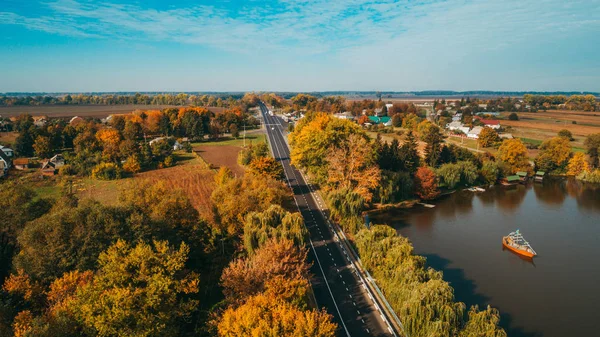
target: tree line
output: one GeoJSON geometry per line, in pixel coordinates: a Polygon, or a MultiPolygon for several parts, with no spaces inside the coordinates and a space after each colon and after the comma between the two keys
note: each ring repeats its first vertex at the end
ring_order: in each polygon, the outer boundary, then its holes
{"type": "Polygon", "coordinates": [[[128,94],[102,94],[98,95],[88,94],[81,94],[22,96],[4,96],[0,95],[0,106],[29,106],[52,105],[124,105],[128,104],[145,105],[191,105],[209,107],[223,107],[227,108],[239,105],[239,97],[230,96],[224,97],[212,95],[200,94],[197,95],[184,93],[174,94],[143,94],[137,93],[132,95],[128,94]]]}
{"type": "Polygon", "coordinates": [[[45,125],[36,125],[30,114],[17,117],[12,127],[19,133],[14,143],[14,149],[18,156],[48,158],[58,153],[63,154],[67,164],[59,169],[61,174],[68,175],[93,176],[102,179],[116,179],[127,173],[135,173],[152,168],[173,166],[177,157],[173,155],[175,140],[181,140],[180,146],[191,153],[191,142],[207,139],[217,139],[227,132],[236,138],[242,126],[255,127],[258,122],[249,114],[242,111],[240,107],[235,107],[216,114],[205,108],[196,107],[170,108],[160,110],[138,110],[129,114],[113,115],[104,123],[96,119],[81,120],[69,123],[63,119],[49,119],[45,125]]]}

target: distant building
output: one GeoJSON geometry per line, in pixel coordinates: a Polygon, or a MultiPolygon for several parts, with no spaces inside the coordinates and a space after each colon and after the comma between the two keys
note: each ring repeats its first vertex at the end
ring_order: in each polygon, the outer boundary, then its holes
{"type": "Polygon", "coordinates": [[[374,111],[375,116],[382,117],[384,115],[383,110],[383,108],[375,108],[374,111]]]}
{"type": "Polygon", "coordinates": [[[71,119],[69,122],[70,125],[77,125],[85,122],[85,120],[83,118],[76,116],[72,118],[71,119]]]}
{"type": "Polygon", "coordinates": [[[44,127],[47,123],[48,121],[46,116],[34,116],[33,119],[34,122],[33,122],[35,126],[40,127],[44,127]]]}
{"type": "Polygon", "coordinates": [[[453,122],[447,124],[446,127],[448,130],[453,131],[459,131],[465,134],[466,134],[470,131],[469,127],[463,125],[461,122],[457,121],[453,121],[453,122]]]}
{"type": "Polygon", "coordinates": [[[384,117],[372,116],[368,116],[369,119],[372,124],[383,124],[386,126],[390,126],[392,125],[391,118],[386,116],[384,117]]]}
{"type": "Polygon", "coordinates": [[[335,117],[340,119],[353,120],[354,120],[354,117],[352,113],[353,112],[348,111],[341,113],[337,113],[333,115],[335,117]]]}
{"type": "Polygon", "coordinates": [[[390,109],[391,109],[393,108],[393,104],[389,103],[385,104],[385,105],[389,113],[390,109]]]}
{"type": "Polygon", "coordinates": [[[496,129],[496,130],[500,128],[500,124],[498,120],[493,120],[480,118],[476,118],[487,127],[494,129],[496,129]]]}

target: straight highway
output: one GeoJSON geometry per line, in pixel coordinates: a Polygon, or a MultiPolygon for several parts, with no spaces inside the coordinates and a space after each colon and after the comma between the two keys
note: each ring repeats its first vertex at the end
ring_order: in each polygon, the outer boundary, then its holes
{"type": "Polygon", "coordinates": [[[380,308],[368,292],[365,284],[358,274],[350,260],[349,252],[343,247],[326,217],[324,201],[314,194],[311,186],[307,184],[301,172],[291,165],[289,156],[290,152],[284,137],[284,128],[280,118],[271,115],[265,104],[260,104],[261,111],[273,157],[283,165],[287,183],[293,191],[295,202],[299,211],[303,217],[310,236],[310,257],[313,263],[311,270],[314,276],[311,281],[318,307],[325,307],[339,327],[338,336],[394,336],[393,331],[386,322],[380,308]]]}

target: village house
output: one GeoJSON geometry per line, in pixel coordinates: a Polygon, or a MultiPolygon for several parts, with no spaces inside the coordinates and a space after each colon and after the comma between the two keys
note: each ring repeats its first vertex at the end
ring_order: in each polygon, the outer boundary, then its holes
{"type": "Polygon", "coordinates": [[[480,126],[476,126],[467,133],[467,138],[474,139],[478,139],[479,137],[479,135],[483,129],[484,128],[480,126]]]}
{"type": "Polygon", "coordinates": [[[59,168],[65,165],[65,161],[64,157],[60,154],[58,154],[48,160],[43,162],[42,165],[41,170],[43,175],[51,176],[56,174],[59,168]]]}
{"type": "Polygon", "coordinates": [[[390,117],[384,116],[386,117],[370,116],[369,115],[369,119],[372,124],[382,124],[385,126],[392,126],[392,122],[390,117]]]}
{"type": "Polygon", "coordinates": [[[353,112],[348,111],[341,113],[337,113],[333,115],[335,117],[341,119],[350,120],[354,120],[354,117],[352,113],[353,112]]]}
{"type": "Polygon", "coordinates": [[[375,116],[380,117],[384,116],[383,108],[375,108],[374,111],[375,116]]]}
{"type": "Polygon", "coordinates": [[[10,148],[0,145],[0,150],[9,158],[13,158],[14,156],[14,151],[10,148]]]}
{"type": "MultiPolygon", "coordinates": [[[[173,145],[173,150],[175,151],[183,149],[183,145],[176,140],[175,141],[173,145]]],[[[155,143],[162,140],[171,138],[169,137],[157,137],[150,141],[149,144],[151,146],[155,143]]]]}
{"type": "Polygon", "coordinates": [[[47,123],[48,121],[46,116],[34,116],[33,119],[33,124],[38,127],[44,127],[47,123]]]}
{"type": "Polygon", "coordinates": [[[389,114],[389,111],[393,108],[393,104],[389,103],[388,103],[386,104],[385,105],[387,109],[389,114]]]}
{"type": "Polygon", "coordinates": [[[29,168],[29,159],[27,158],[18,158],[13,160],[13,165],[15,169],[20,170],[25,170],[29,168]]]}
{"type": "Polygon", "coordinates": [[[72,118],[71,118],[69,122],[70,125],[75,125],[80,124],[85,122],[85,120],[83,118],[76,116],[72,118]]]}
{"type": "Polygon", "coordinates": [[[465,134],[466,134],[470,131],[469,127],[463,125],[461,122],[457,121],[453,121],[453,122],[447,124],[446,127],[448,130],[453,131],[459,131],[465,134]]]}
{"type": "Polygon", "coordinates": [[[496,120],[484,119],[479,117],[475,117],[475,119],[479,120],[480,122],[484,124],[484,126],[497,130],[500,129],[500,124],[498,120],[496,120]]]}

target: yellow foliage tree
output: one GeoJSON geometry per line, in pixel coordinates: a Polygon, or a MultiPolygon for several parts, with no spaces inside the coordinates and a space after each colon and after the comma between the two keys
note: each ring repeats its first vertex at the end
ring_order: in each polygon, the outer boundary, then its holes
{"type": "Polygon", "coordinates": [[[499,158],[505,163],[506,163],[512,174],[519,171],[526,171],[531,172],[532,170],[531,166],[529,162],[528,153],[527,149],[523,143],[520,139],[506,139],[499,148],[498,153],[499,158]]]}
{"type": "Polygon", "coordinates": [[[567,175],[573,176],[577,176],[584,172],[590,172],[591,170],[587,160],[585,154],[581,152],[576,152],[573,156],[569,161],[567,169],[567,175]]]}
{"type": "Polygon", "coordinates": [[[349,136],[348,141],[333,149],[328,156],[329,167],[328,182],[333,189],[347,189],[355,191],[363,197],[367,202],[371,200],[373,195],[372,190],[376,188],[379,184],[381,176],[381,171],[375,162],[374,155],[370,142],[360,135],[353,134],[349,136]]]}
{"type": "Polygon", "coordinates": [[[255,336],[270,337],[288,336],[303,337],[332,337],[336,335],[336,324],[331,321],[331,316],[324,311],[310,310],[302,310],[279,298],[265,294],[260,294],[250,298],[246,303],[236,308],[232,307],[226,310],[217,324],[218,336],[237,337],[255,336]]]}

